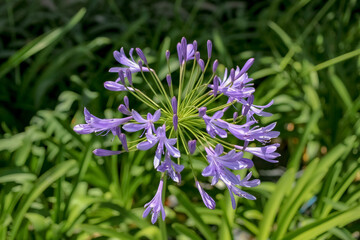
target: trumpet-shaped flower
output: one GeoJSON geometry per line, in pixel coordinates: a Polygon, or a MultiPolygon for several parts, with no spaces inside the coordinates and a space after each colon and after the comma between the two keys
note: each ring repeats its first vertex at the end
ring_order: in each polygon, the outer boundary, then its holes
{"type": "Polygon", "coordinates": [[[136,121],[140,124],[133,123],[129,123],[124,125],[123,128],[125,131],[130,132],[135,132],[139,131],[143,129],[149,134],[151,134],[154,132],[155,132],[154,122],[157,122],[160,118],[161,114],[161,110],[159,110],[155,111],[154,115],[153,115],[149,113],[147,115],[147,119],[144,119],[139,113],[134,110],[132,110],[132,115],[135,121],[136,121]]]}
{"type": "Polygon", "coordinates": [[[211,185],[215,185],[220,178],[225,184],[229,185],[234,184],[236,185],[240,183],[238,179],[231,171],[226,168],[228,168],[233,170],[237,170],[245,168],[250,168],[254,165],[250,159],[243,158],[243,153],[241,152],[236,153],[235,150],[232,150],[226,154],[222,156],[224,149],[221,144],[217,144],[215,150],[210,147],[206,147],[205,149],[207,153],[207,158],[209,165],[203,170],[202,175],[205,176],[211,176],[213,177],[211,185]]]}
{"type": "Polygon", "coordinates": [[[166,128],[165,124],[162,126],[157,128],[156,132],[156,136],[155,136],[151,134],[146,134],[147,140],[147,141],[139,143],[136,147],[140,150],[147,150],[151,148],[156,144],[158,143],[154,159],[154,168],[157,168],[161,160],[161,156],[164,155],[165,148],[169,153],[170,155],[176,158],[180,157],[180,151],[172,145],[175,145],[178,139],[174,138],[168,139],[166,136],[166,128]]]}
{"type": "Polygon", "coordinates": [[[180,172],[185,168],[183,167],[185,166],[174,163],[171,159],[169,152],[166,152],[165,157],[165,161],[164,161],[157,167],[157,171],[162,172],[167,172],[167,173],[172,179],[174,181],[178,183],[182,182],[181,181],[181,177],[180,172]]]}
{"type": "Polygon", "coordinates": [[[152,213],[151,221],[153,225],[156,222],[158,217],[161,211],[162,218],[164,222],[166,216],[162,201],[163,181],[161,178],[158,188],[158,189],[153,199],[149,202],[144,205],[145,209],[146,208],[143,214],[143,218],[147,217],[150,212],[152,213]]]}
{"type": "Polygon", "coordinates": [[[118,51],[114,51],[113,53],[114,57],[118,62],[127,67],[113,67],[109,69],[109,72],[112,72],[119,73],[120,70],[122,70],[125,78],[126,69],[128,69],[129,68],[132,73],[141,72],[139,71],[147,72],[151,71],[148,68],[144,67],[140,68],[139,64],[135,61],[133,57],[133,53],[134,49],[132,47],[129,52],[129,53],[131,60],[127,57],[124,51],[123,46],[120,50],[120,52],[118,51]]]}
{"type": "Polygon", "coordinates": [[[106,135],[111,131],[114,136],[118,136],[121,132],[119,126],[131,120],[132,119],[131,115],[130,117],[121,118],[109,119],[101,119],[93,115],[85,108],[84,107],[84,112],[86,124],[79,124],[74,127],[74,131],[80,134],[87,134],[95,132],[104,135],[106,135]]]}

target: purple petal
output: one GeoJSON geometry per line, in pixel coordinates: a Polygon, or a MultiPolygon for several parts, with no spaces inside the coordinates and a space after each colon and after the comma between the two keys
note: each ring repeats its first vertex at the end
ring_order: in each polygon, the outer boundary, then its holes
{"type": "Polygon", "coordinates": [[[99,156],[106,156],[117,155],[121,153],[121,151],[114,151],[103,149],[96,149],[92,152],[96,155],[99,156]]]}

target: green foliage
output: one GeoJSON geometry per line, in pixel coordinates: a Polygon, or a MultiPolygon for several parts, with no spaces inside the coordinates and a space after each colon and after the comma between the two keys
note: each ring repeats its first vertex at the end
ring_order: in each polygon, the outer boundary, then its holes
{"type": "MultiPolygon", "coordinates": [[[[360,134],[360,57],[360,34],[359,5],[356,0],[301,1],[196,1],[157,2],[123,1],[36,1],[9,0],[0,5],[0,124],[0,239],[236,239],[244,232],[259,239],[356,239],[360,216],[359,158],[360,134]],[[158,176],[152,166],[152,157],[145,151],[104,158],[94,157],[91,152],[95,147],[104,146],[115,149],[120,140],[91,135],[79,136],[71,130],[75,124],[83,122],[82,110],[84,105],[101,117],[100,109],[106,108],[105,117],[121,116],[115,110],[124,95],[112,93],[103,89],[102,83],[113,78],[107,69],[116,64],[111,52],[122,47],[141,47],[162,80],[166,75],[164,50],[171,49],[171,70],[177,69],[176,44],[182,36],[198,40],[200,48],[205,49],[206,39],[213,39],[215,55],[220,61],[219,70],[224,71],[224,65],[241,65],[250,57],[257,59],[249,75],[255,79],[257,104],[266,104],[273,98],[275,102],[270,111],[275,115],[262,123],[277,121],[277,129],[280,133],[280,164],[270,165],[255,157],[254,175],[262,180],[262,184],[251,192],[258,198],[255,202],[237,198],[237,209],[232,211],[229,195],[215,186],[206,191],[218,200],[216,210],[209,210],[203,204],[189,172],[183,171],[183,186],[176,186],[168,181],[166,196],[166,222],[155,225],[142,218],[143,206],[155,194],[158,176]],[[268,169],[275,169],[282,174],[274,174],[268,169]]],[[[206,165],[194,158],[194,168],[199,174],[206,165]]],[[[143,84],[135,77],[136,84],[143,84]]]]}

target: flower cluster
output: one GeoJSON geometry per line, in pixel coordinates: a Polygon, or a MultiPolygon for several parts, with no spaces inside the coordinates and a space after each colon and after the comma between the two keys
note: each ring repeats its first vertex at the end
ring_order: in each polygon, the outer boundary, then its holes
{"type": "MultiPolygon", "coordinates": [[[[268,117],[272,115],[264,110],[272,105],[273,101],[263,106],[253,105],[255,88],[247,72],[254,62],[253,58],[249,59],[242,68],[238,67],[224,70],[223,79],[217,75],[219,63],[216,59],[211,65],[212,44],[209,39],[207,43],[207,55],[205,61],[200,57],[200,53],[197,49],[197,42],[189,43],[183,38],[177,45],[177,56],[179,63],[179,74],[172,73],[170,66],[170,52],[166,51],[165,56],[168,66],[168,74],[161,81],[155,70],[151,69],[145,56],[141,49],[137,48],[135,50],[139,58],[135,60],[133,56],[134,49],[130,50],[128,59],[123,49],[114,52],[114,58],[123,66],[110,68],[109,72],[119,74],[115,81],[106,81],[103,86],[110,91],[122,91],[127,92],[128,96],[143,103],[152,111],[144,114],[130,108],[129,99],[126,95],[123,102],[118,109],[125,117],[110,119],[101,119],[93,115],[85,108],[84,112],[86,124],[79,124],[74,127],[74,131],[80,134],[87,134],[95,132],[101,135],[106,135],[110,132],[121,141],[122,150],[114,151],[103,149],[96,149],[92,152],[98,156],[118,155],[127,152],[140,150],[144,151],[155,149],[153,164],[155,169],[161,174],[159,187],[153,199],[145,205],[144,217],[152,213],[151,222],[155,223],[160,213],[164,221],[165,213],[163,204],[164,178],[167,174],[176,183],[181,183],[181,173],[185,167],[181,164],[185,162],[192,168],[192,156],[199,152],[208,165],[202,171],[202,177],[212,177],[211,185],[215,185],[220,180],[224,183],[230,193],[233,208],[235,209],[236,203],[234,195],[252,200],[256,198],[240,188],[242,187],[251,188],[260,184],[259,179],[250,180],[252,172],[242,178],[231,170],[250,169],[253,165],[253,161],[243,156],[245,151],[274,164],[279,155],[276,151],[280,144],[265,145],[273,138],[278,136],[279,132],[273,130],[276,123],[261,127],[258,123],[256,116],[268,117]],[[135,73],[141,74],[146,87],[134,84],[132,78],[135,73]],[[126,136],[122,131],[129,133],[138,132],[140,139],[128,143],[126,136]],[[231,137],[238,139],[238,144],[233,144],[226,140],[231,137]],[[251,142],[259,142],[261,146],[254,146],[248,147],[251,142]],[[212,65],[210,73],[206,75],[208,67],[212,65]],[[149,83],[148,76],[154,81],[149,83]],[[152,97],[146,92],[152,92],[152,97]],[[177,80],[173,81],[174,75],[177,80]]],[[[195,174],[196,170],[192,169],[194,176],[195,184],[206,207],[213,210],[216,205],[214,200],[202,187],[195,174]]]]}

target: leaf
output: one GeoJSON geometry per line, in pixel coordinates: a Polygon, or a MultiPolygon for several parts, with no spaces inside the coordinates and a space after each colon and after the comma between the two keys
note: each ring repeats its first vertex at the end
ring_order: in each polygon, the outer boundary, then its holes
{"type": "Polygon", "coordinates": [[[52,168],[46,172],[40,177],[38,179],[31,190],[28,195],[24,196],[18,206],[18,210],[15,214],[11,233],[10,235],[10,239],[13,240],[17,235],[18,230],[26,212],[27,212],[31,205],[40,195],[44,191],[53,183],[59,178],[64,175],[72,168],[76,165],[76,160],[69,160],[58,165],[52,168]]]}
{"type": "Polygon", "coordinates": [[[270,198],[267,202],[264,208],[264,212],[262,221],[260,223],[259,230],[259,234],[257,235],[257,239],[260,240],[265,240],[269,238],[270,233],[275,217],[276,214],[279,208],[285,194],[290,188],[292,186],[293,180],[295,176],[296,171],[292,168],[289,168],[279,180],[277,184],[276,183],[276,188],[270,198]]]}
{"type": "Polygon", "coordinates": [[[177,232],[180,234],[183,234],[193,240],[201,240],[202,238],[197,235],[196,232],[182,224],[177,223],[173,223],[175,224],[172,224],[172,228],[177,232]]]}
{"type": "Polygon", "coordinates": [[[86,12],[85,8],[81,8],[77,13],[69,22],[65,27],[56,29],[48,33],[42,35],[32,41],[18,51],[8,59],[5,63],[0,66],[0,78],[2,78],[5,74],[25,60],[47,47],[54,42],[60,38],[68,31],[71,29],[82,19],[86,12]]]}
{"type": "Polygon", "coordinates": [[[100,236],[104,236],[118,239],[131,240],[135,240],[136,238],[126,233],[116,231],[116,230],[110,228],[106,228],[95,225],[85,224],[83,224],[78,227],[83,231],[89,233],[96,233],[102,235],[100,236]]]}
{"type": "Polygon", "coordinates": [[[360,206],[356,206],[346,211],[335,213],[327,217],[328,218],[318,220],[310,224],[296,230],[288,234],[284,238],[284,240],[294,240],[313,239],[321,234],[326,232],[335,227],[341,227],[359,219],[360,219],[360,206]]]}

